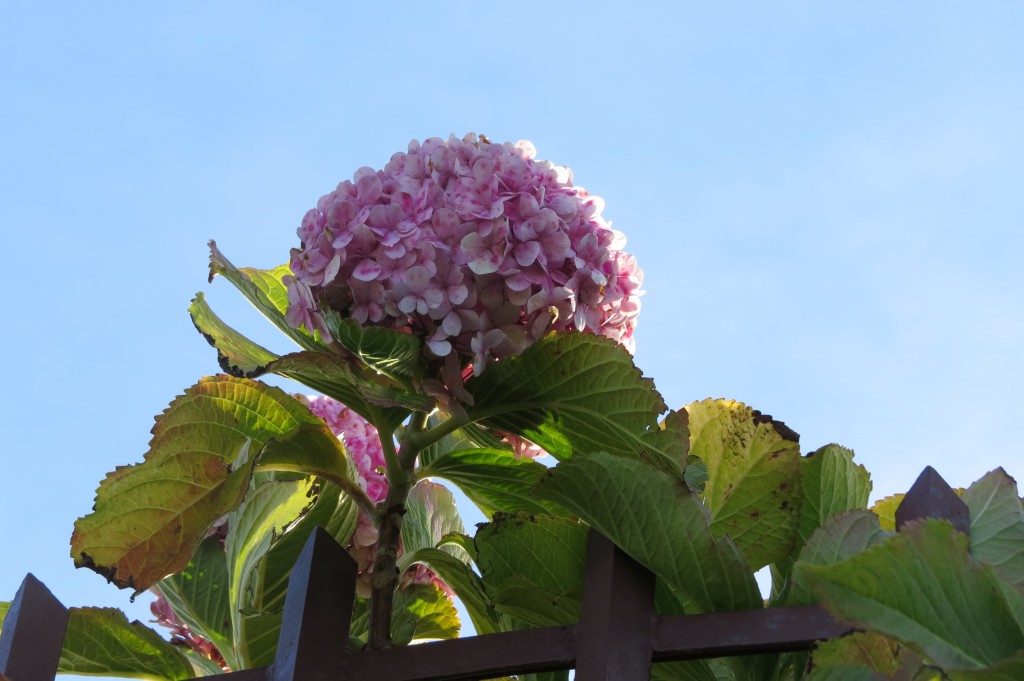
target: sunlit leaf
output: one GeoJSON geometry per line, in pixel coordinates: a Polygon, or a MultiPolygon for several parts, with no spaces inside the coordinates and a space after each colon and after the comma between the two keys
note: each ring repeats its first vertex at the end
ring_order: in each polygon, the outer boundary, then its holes
{"type": "Polygon", "coordinates": [[[798,535],[800,544],[805,543],[812,533],[835,515],[844,511],[866,509],[872,486],[869,473],[864,467],[853,462],[853,451],[835,444],[830,444],[807,455],[802,461],[803,499],[801,507],[798,535]]]}
{"type": "Polygon", "coordinates": [[[420,477],[439,477],[453,483],[489,517],[496,512],[518,512],[557,514],[561,512],[556,505],[537,499],[532,493],[532,486],[547,472],[547,467],[535,461],[516,458],[511,451],[499,449],[461,449],[433,457],[428,465],[418,470],[420,477]]]}
{"type": "Polygon", "coordinates": [[[499,620],[491,601],[485,591],[481,578],[475,574],[468,565],[448,552],[435,548],[422,548],[409,555],[409,563],[423,563],[439,575],[442,580],[452,588],[465,607],[472,621],[477,634],[495,633],[501,630],[499,620]]]}
{"type": "Polygon", "coordinates": [[[387,417],[385,421],[393,427],[404,420],[410,410],[431,410],[434,404],[431,398],[400,389],[387,381],[366,377],[365,370],[357,368],[354,359],[333,352],[303,351],[281,357],[250,340],[225,323],[210,308],[202,293],[198,293],[189,309],[195,326],[218,352],[218,361],[223,369],[231,375],[252,378],[272,373],[289,378],[340,401],[368,420],[377,420],[378,415],[372,406],[380,407],[379,411],[387,417]]]}
{"type": "Polygon", "coordinates": [[[77,565],[92,568],[122,588],[147,589],[164,576],[184,570],[210,525],[241,502],[247,492],[255,456],[268,440],[294,431],[300,423],[321,422],[305,407],[279,389],[247,379],[223,376],[204,378],[178,398],[157,419],[149,449],[142,463],[116,469],[99,486],[93,513],[76,521],[71,553],[77,565]]]}
{"type": "Polygon", "coordinates": [[[233,658],[233,644],[229,594],[230,588],[227,561],[224,545],[219,537],[215,536],[203,540],[185,569],[160,581],[155,588],[166,598],[177,618],[188,626],[193,633],[213,643],[221,652],[230,667],[237,668],[237,663],[233,658]]]}
{"type": "Polygon", "coordinates": [[[489,366],[482,375],[467,382],[466,388],[474,396],[474,405],[468,409],[470,419],[499,430],[522,436],[561,460],[578,453],[604,451],[644,458],[658,466],[677,473],[683,469],[686,461],[675,458],[679,453],[677,429],[681,426],[680,419],[671,420],[666,431],[659,424],[659,417],[667,408],[650,379],[643,378],[626,350],[610,339],[586,333],[550,334],[528,348],[519,356],[506,358],[489,366]]]}
{"type": "Polygon", "coordinates": [[[151,629],[137,621],[129,622],[122,611],[112,608],[70,608],[68,625],[57,673],[80,674],[174,681],[192,678],[194,674],[193,667],[184,654],[151,629]]]}
{"type": "MultiPolygon", "coordinates": [[[[406,502],[406,513],[403,520],[401,531],[402,545],[407,554],[399,559],[399,569],[403,572],[411,563],[411,555],[421,548],[435,548],[447,534],[464,532],[464,527],[456,505],[455,499],[451,492],[443,486],[427,480],[421,480],[412,489],[406,502]]],[[[465,563],[471,558],[458,546],[445,546],[445,550],[450,552],[465,563]]]]}
{"type": "Polygon", "coordinates": [[[235,652],[241,665],[247,668],[254,665],[254,657],[260,656],[260,649],[252,645],[250,623],[243,615],[261,608],[262,600],[252,581],[257,578],[257,567],[270,549],[272,542],[311,505],[316,480],[311,477],[297,480],[264,480],[251,491],[241,505],[228,516],[229,531],[225,544],[230,585],[229,589],[235,652]]]}
{"type": "Polygon", "coordinates": [[[418,373],[421,356],[422,343],[419,337],[409,333],[403,333],[396,330],[378,326],[364,326],[353,319],[343,318],[336,313],[329,313],[324,315],[330,332],[338,342],[370,368],[387,376],[410,378],[418,373]]]}
{"type": "Polygon", "coordinates": [[[218,352],[218,362],[223,370],[229,375],[252,378],[264,373],[267,365],[278,358],[278,355],[255,343],[226,324],[213,311],[208,304],[203,293],[199,291],[189,307],[189,313],[196,328],[218,352]]]}
{"type": "Polygon", "coordinates": [[[262,553],[255,562],[248,561],[252,566],[244,583],[246,589],[238,596],[241,610],[237,616],[239,645],[246,653],[249,666],[263,666],[271,663],[275,656],[289,578],[293,566],[315,527],[321,527],[344,547],[355,532],[358,516],[356,504],[337,487],[325,481],[319,481],[310,508],[272,540],[269,549],[262,553]]]}
{"type": "Polygon", "coordinates": [[[895,513],[906,494],[900,493],[886,497],[875,502],[870,510],[878,516],[882,529],[889,531],[896,531],[895,513]]]}
{"type": "MultiPolygon", "coordinates": [[[[395,594],[391,625],[392,641],[394,645],[405,645],[415,640],[448,639],[457,637],[461,627],[454,605],[439,588],[431,584],[413,584],[403,589],[399,589],[395,594]]],[[[350,634],[352,638],[365,642],[367,638],[369,614],[366,600],[358,598],[355,604],[350,634]]]]}
{"type": "Polygon", "coordinates": [[[688,405],[691,455],[698,457],[707,466],[708,478],[703,491],[704,501],[711,514],[711,531],[718,537],[729,536],[741,550],[752,568],[757,569],[788,556],[795,541],[802,497],[802,490],[798,436],[785,426],[734,400],[708,400],[688,405]]]}
{"type": "Polygon", "coordinates": [[[304,350],[325,351],[328,347],[319,341],[318,334],[313,334],[304,329],[295,329],[284,319],[287,308],[287,288],[282,281],[283,277],[292,274],[286,264],[270,270],[261,270],[250,268],[236,268],[218,249],[214,241],[210,241],[210,282],[218,274],[223,276],[229,281],[269,320],[304,350]]]}
{"type": "Polygon", "coordinates": [[[708,516],[702,504],[686,484],[635,459],[597,452],[584,457],[574,457],[551,469],[535,488],[538,496],[557,503],[578,516],[612,540],[628,554],[664,580],[678,593],[685,594],[702,611],[755,609],[762,606],[761,596],[748,564],[729,537],[717,538],[710,532],[708,516]]]}
{"type": "Polygon", "coordinates": [[[319,476],[342,489],[365,507],[373,505],[356,481],[356,468],[350,463],[342,442],[324,422],[302,424],[286,435],[269,441],[262,451],[257,466],[257,470],[277,471],[319,476]]]}

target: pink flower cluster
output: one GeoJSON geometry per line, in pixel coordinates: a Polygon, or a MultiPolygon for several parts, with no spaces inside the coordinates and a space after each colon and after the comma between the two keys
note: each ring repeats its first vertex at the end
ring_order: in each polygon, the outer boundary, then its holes
{"type": "Polygon", "coordinates": [[[550,331],[588,331],[614,338],[632,351],[642,274],[634,258],[621,250],[626,239],[601,217],[604,201],[573,185],[571,171],[534,158],[536,149],[528,142],[497,144],[471,134],[462,139],[412,141],[406,153],[396,153],[381,171],[363,167],[306,213],[297,231],[302,247],[291,250],[288,321],[331,338],[320,310],[321,303],[365,325],[379,325],[410,331],[424,339],[431,357],[446,358],[456,353],[479,374],[490,360],[516,354],[550,331]]]}
{"type": "Polygon", "coordinates": [[[372,502],[377,503],[387,497],[388,483],[385,471],[385,461],[379,435],[375,427],[353,411],[340,402],[331,398],[320,396],[300,397],[312,412],[324,420],[334,433],[342,440],[350,460],[356,464],[358,471],[358,482],[372,502]]]}

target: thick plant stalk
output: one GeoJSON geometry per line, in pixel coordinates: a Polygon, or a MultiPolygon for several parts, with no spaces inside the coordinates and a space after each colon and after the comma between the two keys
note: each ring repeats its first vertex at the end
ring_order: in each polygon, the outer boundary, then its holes
{"type": "Polygon", "coordinates": [[[397,566],[402,526],[407,508],[406,503],[409,495],[416,482],[415,469],[417,456],[424,447],[432,444],[456,428],[460,422],[453,418],[447,419],[429,432],[423,432],[427,422],[427,413],[421,413],[413,416],[407,427],[399,433],[401,448],[396,451],[392,439],[380,438],[388,470],[389,490],[383,504],[383,511],[378,517],[378,542],[371,583],[371,593],[368,647],[372,649],[391,647],[391,623],[394,595],[400,577],[397,566]]]}
{"type": "MultiPolygon", "coordinates": [[[[414,469],[417,450],[405,436],[400,457],[395,450],[391,441],[385,442],[382,437],[382,443],[388,468],[389,490],[383,505],[383,511],[379,516],[377,551],[371,581],[371,593],[368,647],[372,649],[391,647],[391,623],[394,595],[399,579],[397,563],[407,499],[415,482],[414,469]]],[[[415,418],[409,428],[418,432],[425,419],[415,418]]]]}
{"type": "Polygon", "coordinates": [[[371,580],[371,594],[368,645],[371,649],[391,647],[391,618],[393,607],[393,600],[399,577],[397,563],[402,524],[406,510],[405,501],[408,495],[408,486],[396,495],[398,486],[392,485],[385,503],[385,511],[380,517],[378,544],[371,580]]]}

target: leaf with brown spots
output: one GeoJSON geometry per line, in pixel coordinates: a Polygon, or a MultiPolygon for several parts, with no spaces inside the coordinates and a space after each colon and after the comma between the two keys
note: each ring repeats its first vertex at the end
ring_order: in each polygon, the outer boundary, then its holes
{"type": "Polygon", "coordinates": [[[295,431],[302,423],[321,423],[308,409],[280,389],[243,378],[221,376],[204,378],[175,400],[157,419],[149,449],[142,463],[116,468],[99,486],[93,512],[77,521],[71,541],[71,554],[77,566],[92,569],[120,587],[143,591],[165,576],[183,570],[210,526],[220,517],[237,506],[245,496],[257,454],[268,441],[295,431]]]}
{"type": "Polygon", "coordinates": [[[689,405],[690,454],[699,458],[707,467],[708,477],[703,493],[704,502],[711,515],[711,531],[717,537],[730,536],[755,570],[786,557],[794,545],[802,500],[802,489],[798,435],[786,426],[736,401],[707,399],[689,405]]]}

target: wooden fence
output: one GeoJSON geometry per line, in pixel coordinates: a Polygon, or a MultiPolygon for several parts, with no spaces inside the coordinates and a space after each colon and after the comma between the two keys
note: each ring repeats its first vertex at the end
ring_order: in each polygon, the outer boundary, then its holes
{"type": "MultiPolygon", "coordinates": [[[[805,606],[665,617],[654,612],[654,576],[593,529],[589,535],[580,622],[573,625],[484,635],[380,650],[352,651],[346,647],[355,589],[356,566],[345,550],[321,529],[312,534],[292,571],[275,661],[270,666],[209,677],[213,681],[470,681],[523,673],[575,669],[577,681],[648,681],[652,662],[809,650],[818,642],[850,632],[819,607],[805,606]]],[[[27,575],[10,608],[0,634],[0,674],[13,681],[50,681],[55,676],[68,617],[67,609],[32,575],[27,575]]],[[[928,517],[946,518],[960,531],[969,532],[969,509],[930,466],[923,471],[896,512],[897,530],[910,520],[928,517]]]]}

